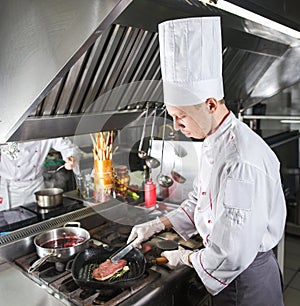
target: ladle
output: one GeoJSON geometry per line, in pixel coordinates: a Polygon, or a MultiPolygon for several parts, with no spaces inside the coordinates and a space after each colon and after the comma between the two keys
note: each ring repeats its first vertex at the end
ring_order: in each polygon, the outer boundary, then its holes
{"type": "Polygon", "coordinates": [[[169,142],[167,143],[170,143],[173,148],[175,155],[181,158],[185,157],[188,153],[184,147],[177,142],[174,141],[175,136],[176,135],[172,134],[172,140],[169,142]]]}
{"type": "Polygon", "coordinates": [[[65,167],[65,165],[61,165],[61,166],[54,170],[49,170],[48,173],[53,174],[57,172],[61,169],[65,167]]]}
{"type": "Polygon", "coordinates": [[[185,183],[186,179],[185,177],[184,177],[176,171],[175,170],[175,160],[174,158],[173,166],[171,171],[171,175],[174,181],[181,184],[185,183]]]}
{"type": "Polygon", "coordinates": [[[162,143],[161,160],[161,166],[160,171],[157,177],[158,177],[158,182],[160,186],[167,188],[171,186],[172,186],[173,182],[174,182],[173,179],[166,175],[163,175],[162,173],[163,161],[164,149],[165,135],[166,119],[167,115],[167,111],[165,109],[164,120],[163,128],[162,143]]]}
{"type": "Polygon", "coordinates": [[[152,146],[153,141],[153,137],[155,122],[157,108],[155,107],[152,124],[151,131],[150,139],[150,143],[148,151],[148,155],[146,159],[146,165],[151,169],[152,169],[156,168],[160,166],[160,164],[159,160],[151,156],[152,146]]]}
{"type": "Polygon", "coordinates": [[[144,159],[147,157],[147,152],[146,152],[143,150],[142,149],[145,133],[147,120],[148,116],[148,111],[149,107],[148,102],[146,105],[145,118],[143,127],[142,134],[138,149],[138,154],[139,158],[144,159]]]}
{"type": "Polygon", "coordinates": [[[178,144],[172,144],[172,142],[170,142],[173,146],[175,154],[179,157],[182,158],[186,156],[187,154],[187,150],[186,152],[185,148],[178,144]]]}

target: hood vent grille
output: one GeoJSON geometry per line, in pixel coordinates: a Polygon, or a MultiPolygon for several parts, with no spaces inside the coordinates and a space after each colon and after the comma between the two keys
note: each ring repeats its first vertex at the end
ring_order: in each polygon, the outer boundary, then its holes
{"type": "Polygon", "coordinates": [[[102,112],[122,109],[128,105],[128,94],[124,100],[124,95],[118,96],[118,99],[110,99],[112,95],[106,94],[113,90],[113,94],[115,94],[115,89],[123,85],[130,84],[142,81],[154,80],[151,92],[136,91],[130,95],[133,102],[151,100],[160,100],[162,94],[161,87],[157,88],[157,81],[161,79],[159,57],[157,33],[153,33],[132,27],[127,27],[120,25],[112,25],[109,29],[100,36],[97,40],[81,57],[69,71],[53,88],[32,114],[32,116],[70,115],[96,111],[90,107],[93,102],[100,98],[102,103],[97,103],[97,111],[102,112]]]}

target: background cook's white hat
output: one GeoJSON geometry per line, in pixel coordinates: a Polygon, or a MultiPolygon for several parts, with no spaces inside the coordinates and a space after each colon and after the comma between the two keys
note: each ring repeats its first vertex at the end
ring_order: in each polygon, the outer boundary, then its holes
{"type": "Polygon", "coordinates": [[[166,21],[158,25],[161,67],[164,93],[164,103],[170,105],[181,106],[194,105],[205,102],[209,98],[213,97],[219,100],[224,97],[222,73],[222,46],[220,17],[197,17],[166,21]]]}

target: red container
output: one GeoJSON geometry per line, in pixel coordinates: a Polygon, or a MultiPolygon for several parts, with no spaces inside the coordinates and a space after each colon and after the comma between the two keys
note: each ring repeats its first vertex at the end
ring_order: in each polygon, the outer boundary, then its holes
{"type": "Polygon", "coordinates": [[[156,205],[156,184],[152,181],[151,177],[144,185],[144,190],[145,206],[148,208],[156,205]]]}

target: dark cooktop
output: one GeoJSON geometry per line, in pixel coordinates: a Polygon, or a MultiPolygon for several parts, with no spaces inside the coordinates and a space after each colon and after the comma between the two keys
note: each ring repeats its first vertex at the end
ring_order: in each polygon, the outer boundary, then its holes
{"type": "Polygon", "coordinates": [[[0,211],[0,235],[5,233],[11,231],[42,221],[64,214],[70,212],[77,210],[84,207],[83,203],[77,200],[67,198],[63,198],[63,202],[61,205],[51,208],[40,208],[35,202],[31,203],[18,207],[8,210],[0,211]]]}

